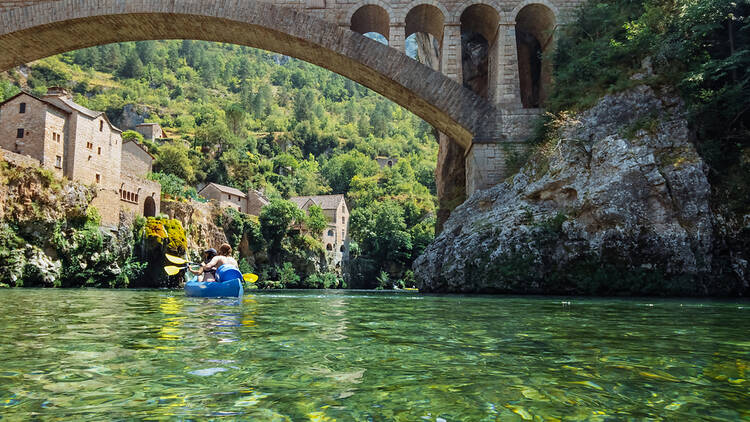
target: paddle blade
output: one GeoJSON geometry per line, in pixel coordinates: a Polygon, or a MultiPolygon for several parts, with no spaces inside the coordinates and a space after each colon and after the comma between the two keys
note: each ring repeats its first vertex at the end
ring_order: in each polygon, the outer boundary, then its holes
{"type": "Polygon", "coordinates": [[[255,283],[258,279],[258,275],[251,273],[245,273],[244,275],[243,273],[243,278],[246,282],[251,283],[255,283]]]}
{"type": "Polygon", "coordinates": [[[165,256],[169,262],[171,262],[178,265],[183,265],[187,263],[188,261],[180,257],[168,254],[165,254],[165,256]]]}
{"type": "Polygon", "coordinates": [[[170,266],[165,266],[164,269],[167,274],[171,276],[178,274],[181,270],[185,268],[186,267],[170,266]]]}

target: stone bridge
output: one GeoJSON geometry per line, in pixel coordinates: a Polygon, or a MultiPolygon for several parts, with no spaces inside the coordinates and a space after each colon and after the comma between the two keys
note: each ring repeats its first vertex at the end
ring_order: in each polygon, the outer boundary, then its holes
{"type": "Polygon", "coordinates": [[[553,48],[556,27],[570,20],[581,0],[329,0],[0,0],[0,71],[43,57],[81,48],[115,42],[157,39],[196,39],[246,45],[295,57],[334,71],[376,91],[424,119],[440,131],[440,152],[436,174],[442,219],[471,192],[497,184],[506,175],[505,156],[523,146],[523,142],[544,101],[551,74],[548,57],[553,48]],[[407,38],[415,37],[419,48],[417,61],[404,53],[407,38]],[[378,33],[388,41],[387,46],[362,35],[378,33]]]}

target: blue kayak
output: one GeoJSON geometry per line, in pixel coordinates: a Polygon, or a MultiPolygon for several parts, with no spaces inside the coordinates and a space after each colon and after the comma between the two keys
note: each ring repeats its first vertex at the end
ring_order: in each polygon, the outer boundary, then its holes
{"type": "Polygon", "coordinates": [[[242,274],[235,266],[222,265],[216,272],[216,282],[201,282],[197,281],[197,277],[193,277],[191,280],[187,281],[184,288],[186,296],[193,297],[242,297],[244,291],[242,274]]]}

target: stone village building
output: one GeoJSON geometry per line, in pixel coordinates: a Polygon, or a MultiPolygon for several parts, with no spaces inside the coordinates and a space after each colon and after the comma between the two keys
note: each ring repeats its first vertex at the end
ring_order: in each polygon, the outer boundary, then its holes
{"type": "Polygon", "coordinates": [[[345,252],[348,245],[348,235],[349,211],[343,194],[329,195],[305,196],[291,197],[289,200],[294,203],[307,214],[310,207],[314,205],[320,206],[328,220],[328,225],[324,231],[321,240],[327,251],[332,252],[345,252]]]}
{"type": "Polygon", "coordinates": [[[141,123],[135,126],[135,131],[141,134],[144,138],[153,142],[159,139],[167,138],[166,137],[162,128],[158,123],[141,123]]]}
{"type": "MultiPolygon", "coordinates": [[[[291,197],[289,200],[306,213],[311,205],[317,205],[321,207],[328,220],[328,225],[320,239],[327,251],[337,253],[345,252],[348,244],[348,237],[349,211],[343,195],[324,195],[291,197]]],[[[252,189],[246,194],[238,189],[213,183],[209,183],[199,189],[198,194],[224,208],[228,207],[236,209],[240,212],[256,216],[260,215],[261,208],[270,202],[262,192],[252,189]]]]}
{"type": "Polygon", "coordinates": [[[46,95],[39,97],[23,91],[0,104],[0,148],[14,154],[30,157],[57,176],[97,187],[97,194],[92,203],[98,210],[102,218],[102,225],[113,227],[119,223],[120,210],[135,215],[154,216],[159,212],[161,188],[160,183],[145,179],[151,170],[154,158],[143,146],[133,141],[123,143],[120,129],[112,125],[105,113],[90,110],[74,102],[69,94],[62,88],[51,88],[46,95]]]}

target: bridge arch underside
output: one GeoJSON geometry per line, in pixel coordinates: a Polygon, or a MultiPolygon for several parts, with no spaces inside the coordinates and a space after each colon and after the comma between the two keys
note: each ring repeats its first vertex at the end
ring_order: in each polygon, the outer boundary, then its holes
{"type": "Polygon", "coordinates": [[[488,120],[497,115],[490,103],[447,77],[413,60],[404,54],[354,32],[340,28],[334,24],[293,10],[264,3],[245,3],[238,9],[236,2],[224,1],[162,2],[142,2],[139,10],[131,4],[114,0],[62,0],[40,7],[30,6],[0,13],[0,71],[38,59],[68,51],[115,42],[166,39],[195,39],[244,45],[271,51],[297,58],[328,69],[370,88],[416,114],[464,147],[470,145],[474,136],[488,120]],[[153,8],[168,7],[173,9],[143,11],[143,3],[154,4],[153,8]],[[183,4],[183,11],[177,10],[183,4]]]}

